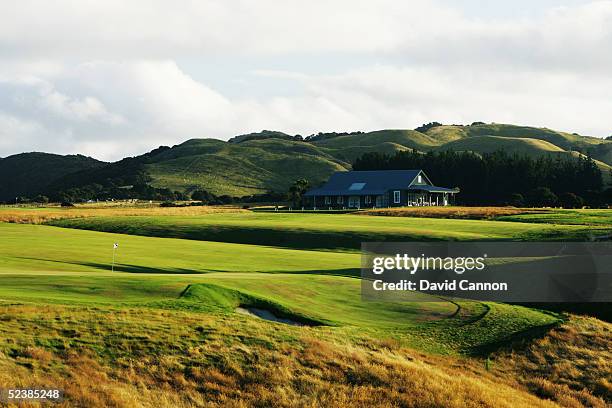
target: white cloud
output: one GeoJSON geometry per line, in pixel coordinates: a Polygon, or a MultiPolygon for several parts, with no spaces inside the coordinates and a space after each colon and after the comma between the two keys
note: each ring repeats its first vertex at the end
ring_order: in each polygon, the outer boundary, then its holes
{"type": "Polygon", "coordinates": [[[98,158],[115,159],[165,144],[175,144],[194,137],[227,137],[267,128],[305,134],[319,131],[368,130],[390,127],[412,128],[423,122],[434,120],[450,123],[480,120],[538,125],[602,136],[611,134],[612,50],[612,1],[594,1],[581,6],[553,8],[536,17],[512,17],[483,20],[433,1],[378,1],[218,0],[173,2],[158,1],[48,2],[24,0],[4,9],[0,21],[0,156],[29,149],[90,154],[98,158]],[[196,67],[232,63],[237,66],[234,72],[211,77],[184,63],[186,59],[197,61],[196,67]],[[223,88],[225,84],[261,80],[264,85],[246,87],[239,97],[223,88]],[[286,63],[306,61],[304,69],[286,63]],[[291,84],[292,92],[283,92],[286,85],[291,84]]]}
{"type": "Polygon", "coordinates": [[[609,51],[612,34],[612,0],[594,1],[581,6],[552,8],[541,17],[484,20],[471,17],[454,8],[433,1],[357,0],[264,0],[258,1],[236,0],[216,0],[175,2],[135,0],[128,2],[117,0],[101,2],[60,0],[53,2],[23,0],[3,9],[0,42],[5,56],[44,58],[68,58],[125,60],[135,56],[139,59],[175,59],[185,56],[222,55],[272,55],[326,53],[364,53],[403,54],[410,60],[466,64],[497,63],[551,65],[561,64],[581,69],[598,67],[594,63],[611,63],[612,55],[609,51]]]}

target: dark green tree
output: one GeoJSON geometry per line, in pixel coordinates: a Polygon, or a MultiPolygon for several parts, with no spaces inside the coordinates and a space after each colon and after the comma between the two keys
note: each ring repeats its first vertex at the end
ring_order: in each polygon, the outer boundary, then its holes
{"type": "Polygon", "coordinates": [[[196,190],[191,193],[191,199],[196,201],[200,201],[205,204],[207,204],[215,201],[216,197],[212,194],[209,192],[205,190],[196,190]]]}
{"type": "Polygon", "coordinates": [[[523,195],[519,193],[515,193],[510,196],[509,204],[515,207],[521,207],[525,206],[525,200],[523,195]]]}
{"type": "Polygon", "coordinates": [[[564,208],[581,208],[584,204],[584,200],[579,196],[571,192],[566,192],[559,195],[558,200],[559,198],[559,204],[564,208]]]}
{"type": "Polygon", "coordinates": [[[530,190],[527,196],[527,201],[529,205],[536,207],[552,207],[558,204],[558,199],[556,195],[547,187],[537,187],[531,190],[530,190]]]}
{"type": "Polygon", "coordinates": [[[307,179],[297,179],[292,185],[289,189],[288,196],[289,201],[292,203],[293,207],[298,207],[301,205],[303,194],[309,189],[310,183],[307,179]]]}
{"type": "Polygon", "coordinates": [[[43,195],[37,195],[34,200],[37,203],[45,204],[49,202],[49,198],[47,196],[43,195]]]}

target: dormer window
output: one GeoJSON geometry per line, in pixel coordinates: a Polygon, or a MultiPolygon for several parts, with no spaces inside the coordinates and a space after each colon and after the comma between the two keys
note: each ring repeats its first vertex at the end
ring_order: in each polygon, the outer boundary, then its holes
{"type": "Polygon", "coordinates": [[[422,184],[423,183],[422,179],[422,175],[420,173],[417,177],[417,182],[418,184],[422,184]]]}

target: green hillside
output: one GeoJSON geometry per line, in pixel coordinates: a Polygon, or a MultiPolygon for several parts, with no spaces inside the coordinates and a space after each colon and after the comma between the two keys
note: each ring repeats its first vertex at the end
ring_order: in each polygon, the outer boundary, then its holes
{"type": "Polygon", "coordinates": [[[591,155],[602,172],[605,181],[609,181],[612,161],[612,142],[596,138],[536,128],[494,124],[493,125],[457,126],[441,126],[430,129],[427,134],[440,140],[450,140],[440,145],[437,150],[468,151],[479,153],[490,153],[504,149],[507,153],[537,157],[550,154],[564,158],[570,155],[574,157],[591,155]]]}
{"type": "Polygon", "coordinates": [[[502,149],[508,152],[535,157],[545,155],[566,156],[589,155],[595,159],[605,178],[609,180],[612,161],[612,141],[540,128],[500,124],[475,124],[470,126],[448,125],[425,127],[423,131],[391,129],[370,132],[334,133],[321,133],[305,138],[274,131],[264,131],[234,137],[227,142],[215,139],[193,139],[172,147],[163,146],[143,155],[108,164],[81,156],[62,156],[33,153],[12,156],[0,160],[0,201],[12,200],[19,195],[33,196],[42,193],[50,193],[75,188],[90,188],[93,184],[104,187],[108,197],[116,196],[117,192],[134,187],[141,189],[147,184],[158,189],[188,193],[197,189],[204,189],[216,195],[240,196],[274,191],[283,192],[297,179],[305,178],[315,185],[325,180],[335,171],[348,170],[354,160],[365,153],[376,152],[387,154],[413,149],[421,152],[450,150],[489,153],[502,149]]]}
{"type": "Polygon", "coordinates": [[[102,167],[106,163],[81,155],[60,155],[36,152],[19,154],[0,159],[0,200],[13,200],[18,196],[31,196],[39,193],[55,181],[68,174],[87,169],[94,169],[102,167]]]}
{"type": "Polygon", "coordinates": [[[509,153],[515,153],[520,155],[537,156],[544,154],[552,153],[571,154],[559,147],[549,142],[542,140],[530,138],[500,137],[502,136],[474,136],[460,139],[442,145],[439,149],[458,151],[471,151],[479,153],[491,153],[502,149],[509,153]]]}
{"type": "Polygon", "coordinates": [[[145,167],[152,178],[152,185],[175,190],[185,190],[203,188],[215,194],[243,195],[272,191],[285,191],[295,179],[306,178],[316,183],[325,180],[332,172],[347,169],[350,165],[334,157],[321,149],[306,143],[279,139],[250,140],[237,144],[211,139],[192,139],[156,156],[145,167]]]}
{"type": "MultiPolygon", "coordinates": [[[[515,151],[521,151],[525,147],[518,139],[531,139],[549,143],[563,150],[580,152],[609,165],[612,165],[612,141],[593,137],[556,131],[545,128],[540,128],[502,124],[477,124],[469,126],[440,126],[429,129],[426,133],[431,137],[439,140],[442,144],[462,139],[492,136],[502,138],[507,138],[511,140],[506,142],[503,147],[515,151]]],[[[478,142],[472,142],[471,146],[477,151],[483,151],[491,145],[487,139],[478,139],[489,145],[480,147],[478,142]]]]}

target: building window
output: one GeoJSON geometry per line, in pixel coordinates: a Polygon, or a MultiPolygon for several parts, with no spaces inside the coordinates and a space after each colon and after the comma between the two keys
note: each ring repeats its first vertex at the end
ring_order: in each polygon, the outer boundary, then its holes
{"type": "Polygon", "coordinates": [[[401,192],[399,191],[395,191],[393,192],[394,196],[394,202],[395,204],[399,204],[401,200],[401,192]]]}
{"type": "Polygon", "coordinates": [[[365,196],[365,203],[367,204],[371,204],[371,196],[365,196]]]}
{"type": "Polygon", "coordinates": [[[343,204],[343,196],[338,196],[337,199],[337,204],[343,204]]]}
{"type": "Polygon", "coordinates": [[[419,174],[417,177],[417,182],[418,184],[422,184],[422,175],[419,174]]]}
{"type": "Polygon", "coordinates": [[[325,196],[325,204],[331,204],[331,197],[327,196],[325,196]]]}

